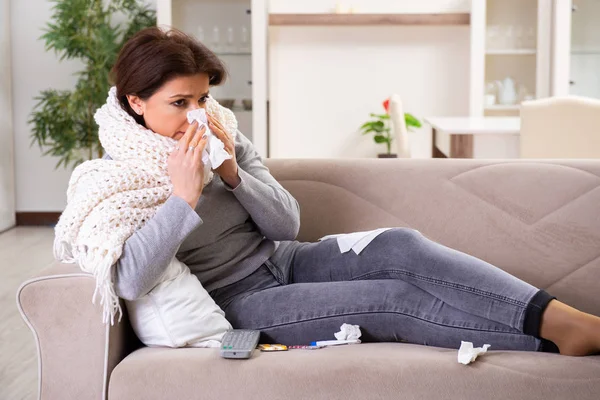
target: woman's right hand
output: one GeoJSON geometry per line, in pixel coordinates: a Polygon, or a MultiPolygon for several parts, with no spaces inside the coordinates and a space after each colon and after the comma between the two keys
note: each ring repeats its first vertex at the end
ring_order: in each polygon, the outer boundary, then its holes
{"type": "Polygon", "coordinates": [[[179,140],[176,148],[170,155],[168,159],[168,171],[173,187],[173,195],[180,197],[186,201],[193,208],[195,208],[203,189],[204,173],[204,165],[202,161],[202,153],[207,143],[206,130],[205,126],[198,130],[198,122],[194,121],[188,128],[183,137],[179,140]],[[190,145],[194,147],[193,150],[189,150],[190,145]]]}

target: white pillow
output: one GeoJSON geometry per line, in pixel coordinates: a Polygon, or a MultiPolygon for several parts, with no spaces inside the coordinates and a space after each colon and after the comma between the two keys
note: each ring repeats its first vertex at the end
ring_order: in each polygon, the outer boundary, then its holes
{"type": "Polygon", "coordinates": [[[130,321],[133,328],[139,339],[147,346],[154,347],[158,346],[175,347],[218,347],[225,332],[233,328],[224,317],[224,313],[185,264],[173,258],[159,282],[148,294],[134,301],[125,301],[130,321]]]}

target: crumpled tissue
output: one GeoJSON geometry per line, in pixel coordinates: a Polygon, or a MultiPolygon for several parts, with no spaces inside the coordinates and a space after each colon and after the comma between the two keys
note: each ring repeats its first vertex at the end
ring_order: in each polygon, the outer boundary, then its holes
{"type": "Polygon", "coordinates": [[[488,343],[481,347],[474,348],[472,342],[461,341],[461,346],[458,352],[458,362],[467,365],[472,362],[475,361],[478,356],[479,355],[486,352],[489,347],[491,347],[488,343]]]}
{"type": "Polygon", "coordinates": [[[198,121],[198,130],[203,126],[206,126],[206,133],[208,137],[208,142],[202,154],[202,160],[208,171],[218,168],[223,162],[232,158],[232,157],[224,148],[224,143],[212,133],[208,126],[207,117],[205,109],[201,108],[187,112],[187,116],[188,122],[191,123],[195,120],[198,121]]]}
{"type": "Polygon", "coordinates": [[[340,328],[340,332],[334,334],[337,340],[356,340],[360,338],[362,333],[361,332],[359,325],[352,325],[344,323],[340,328]]]}
{"type": "Polygon", "coordinates": [[[360,339],[361,333],[359,325],[352,325],[344,323],[340,328],[340,332],[335,333],[336,340],[327,340],[317,341],[311,342],[311,348],[321,348],[325,347],[342,345],[351,344],[357,344],[361,343],[360,339]]]}
{"type": "Polygon", "coordinates": [[[336,238],[341,253],[345,253],[352,250],[358,255],[367,247],[369,243],[382,233],[393,228],[381,228],[371,231],[357,232],[345,234],[337,234],[324,236],[318,240],[326,240],[324,239],[336,238]]]}

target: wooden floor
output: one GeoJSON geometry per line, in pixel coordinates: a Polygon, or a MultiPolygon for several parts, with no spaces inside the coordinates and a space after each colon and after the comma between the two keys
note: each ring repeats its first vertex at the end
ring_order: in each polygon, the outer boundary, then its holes
{"type": "Polygon", "coordinates": [[[0,233],[0,400],[32,400],[37,398],[37,356],[32,333],[22,319],[16,305],[16,292],[21,283],[34,275],[53,261],[52,249],[54,234],[53,229],[48,227],[19,227],[0,233]]]}

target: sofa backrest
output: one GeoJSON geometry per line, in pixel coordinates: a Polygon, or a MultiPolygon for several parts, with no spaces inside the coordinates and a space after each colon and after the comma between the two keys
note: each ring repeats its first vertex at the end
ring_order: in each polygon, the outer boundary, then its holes
{"type": "Polygon", "coordinates": [[[298,200],[301,210],[301,228],[298,240],[313,241],[328,234],[360,231],[383,227],[405,226],[413,228],[439,243],[483,259],[536,286],[547,290],[560,300],[586,311],[600,316],[600,160],[528,160],[394,159],[390,160],[370,159],[267,159],[266,163],[274,177],[298,200]]]}

